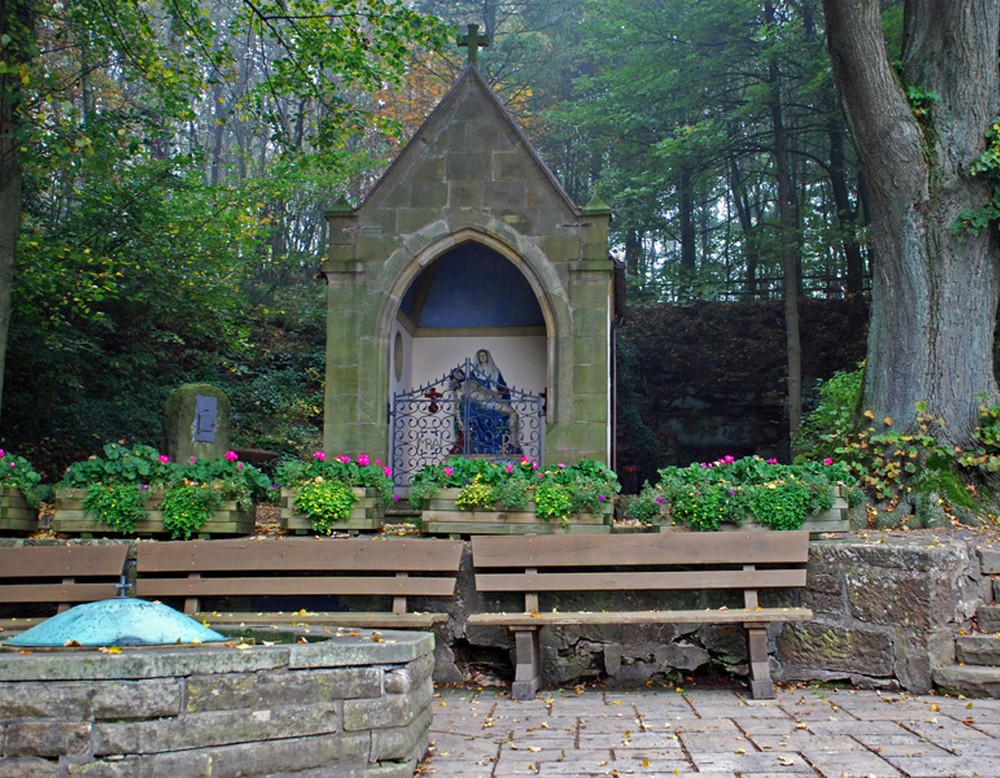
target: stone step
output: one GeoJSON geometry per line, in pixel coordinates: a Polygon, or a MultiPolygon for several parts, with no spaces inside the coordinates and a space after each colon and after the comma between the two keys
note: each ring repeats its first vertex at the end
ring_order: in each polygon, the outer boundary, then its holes
{"type": "Polygon", "coordinates": [[[964,695],[968,697],[991,698],[1000,698],[1000,667],[996,667],[976,665],[967,665],[961,666],[956,664],[935,668],[932,672],[932,679],[935,686],[946,693],[964,695]]]}
{"type": "Polygon", "coordinates": [[[984,604],[979,606],[977,613],[977,621],[980,630],[986,633],[996,633],[1000,632],[1000,605],[988,605],[984,604]]]}
{"type": "Polygon", "coordinates": [[[956,660],[967,665],[1000,666],[1000,636],[985,634],[973,634],[956,636],[956,660]]]}
{"type": "Polygon", "coordinates": [[[986,546],[978,548],[978,554],[980,561],[981,572],[985,575],[1000,573],[1000,546],[986,546]]]}

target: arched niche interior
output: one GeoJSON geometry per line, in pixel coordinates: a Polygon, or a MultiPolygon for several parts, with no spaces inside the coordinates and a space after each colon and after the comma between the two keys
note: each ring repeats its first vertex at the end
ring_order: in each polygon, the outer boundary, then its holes
{"type": "Polygon", "coordinates": [[[394,348],[404,348],[403,358],[393,353],[393,364],[404,365],[395,390],[414,388],[435,380],[482,348],[488,349],[510,385],[531,393],[540,393],[546,388],[546,326],[544,314],[531,284],[516,264],[494,249],[472,240],[450,248],[430,263],[415,277],[403,296],[397,313],[395,330],[401,337],[393,337],[394,348]]]}

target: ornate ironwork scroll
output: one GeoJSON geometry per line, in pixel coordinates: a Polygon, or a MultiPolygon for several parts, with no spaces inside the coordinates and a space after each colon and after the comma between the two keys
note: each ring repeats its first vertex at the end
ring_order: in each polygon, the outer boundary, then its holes
{"type": "Polygon", "coordinates": [[[396,485],[407,485],[415,473],[428,464],[437,464],[454,455],[502,461],[519,460],[522,456],[541,463],[543,451],[544,413],[542,398],[505,384],[502,379],[483,370],[468,359],[436,381],[409,391],[395,394],[390,411],[392,468],[396,485]]]}

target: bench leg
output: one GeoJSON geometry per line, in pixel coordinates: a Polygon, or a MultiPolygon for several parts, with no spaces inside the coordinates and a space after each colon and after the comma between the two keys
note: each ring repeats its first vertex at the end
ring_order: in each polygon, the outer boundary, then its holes
{"type": "Polygon", "coordinates": [[[539,631],[540,627],[510,627],[515,639],[516,659],[515,676],[512,688],[512,695],[515,700],[528,700],[533,698],[541,685],[541,673],[539,631]]]}
{"type": "Polygon", "coordinates": [[[763,624],[746,624],[748,653],[749,657],[751,693],[755,699],[775,699],[775,692],[770,673],[767,639],[767,626],[763,624]]]}

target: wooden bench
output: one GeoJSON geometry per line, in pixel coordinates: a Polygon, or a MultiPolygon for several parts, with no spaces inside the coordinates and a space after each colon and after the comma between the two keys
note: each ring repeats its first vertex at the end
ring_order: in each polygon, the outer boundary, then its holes
{"type": "Polygon", "coordinates": [[[761,607],[757,598],[759,589],[805,587],[809,532],[757,531],[699,533],[693,532],[592,536],[473,537],[472,543],[476,588],[480,593],[524,593],[524,612],[471,614],[467,624],[502,626],[514,634],[516,655],[515,678],[512,691],[515,699],[530,699],[541,686],[539,632],[544,625],[699,624],[741,624],[746,628],[752,696],[769,699],[774,697],[767,650],[767,628],[770,623],[812,619],[809,608],[761,607]],[[743,594],[732,605],[705,609],[598,612],[557,612],[539,596],[562,592],[609,591],[636,592],[694,591],[733,590],[743,594]]]}
{"type": "Polygon", "coordinates": [[[212,624],[284,624],[301,623],[371,628],[426,629],[449,618],[446,613],[419,613],[408,610],[407,597],[452,597],[464,545],[459,541],[420,539],[287,539],[267,540],[220,540],[165,542],[141,542],[137,544],[136,596],[148,599],[184,598],[183,612],[212,624]],[[263,612],[208,612],[201,606],[204,598],[267,596],[293,600],[311,597],[380,596],[391,597],[391,608],[375,612],[323,610],[305,611],[293,605],[263,612]]]}
{"type": "Polygon", "coordinates": [[[5,631],[27,629],[54,614],[37,615],[55,605],[58,612],[66,610],[72,605],[116,597],[123,583],[124,568],[129,549],[127,544],[97,545],[61,544],[49,546],[23,546],[0,548],[0,602],[7,613],[16,612],[16,608],[7,606],[27,606],[22,611],[33,615],[1,618],[0,625],[5,631]]]}

